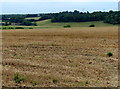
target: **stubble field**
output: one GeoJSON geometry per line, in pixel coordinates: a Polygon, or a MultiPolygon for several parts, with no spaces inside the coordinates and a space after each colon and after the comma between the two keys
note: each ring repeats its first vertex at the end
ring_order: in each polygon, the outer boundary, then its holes
{"type": "Polygon", "coordinates": [[[3,36],[3,86],[14,86],[43,87],[72,86],[88,86],[86,87],[95,86],[99,87],[104,86],[117,86],[118,80],[118,30],[117,26],[112,26],[114,27],[96,27],[92,28],[88,27],[82,27],[66,28],[38,29],[34,29],[12,30],[3,30],[2,34],[3,36]],[[23,81],[19,83],[15,83],[14,77],[17,72],[21,77],[25,77],[25,81],[23,81]],[[113,56],[109,58],[106,54],[109,52],[113,52],[113,56]]]}

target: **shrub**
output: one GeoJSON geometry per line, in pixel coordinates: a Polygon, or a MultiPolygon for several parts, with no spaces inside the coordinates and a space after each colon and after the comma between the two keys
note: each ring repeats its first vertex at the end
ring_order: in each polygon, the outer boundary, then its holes
{"type": "Polygon", "coordinates": [[[113,56],[113,53],[112,52],[108,52],[107,55],[109,57],[113,56]]]}
{"type": "Polygon", "coordinates": [[[8,29],[15,29],[12,27],[8,27],[8,29]]]}
{"type": "Polygon", "coordinates": [[[88,82],[87,80],[85,83],[86,85],[90,83],[88,82]]]}
{"type": "Polygon", "coordinates": [[[34,29],[30,27],[29,29],[34,29]]]}
{"type": "Polygon", "coordinates": [[[94,26],[96,25],[93,24],[89,25],[89,27],[96,27],[94,26]]]}
{"type": "Polygon", "coordinates": [[[15,29],[25,29],[22,27],[15,27],[15,29]]]}
{"type": "Polygon", "coordinates": [[[25,78],[20,78],[14,81],[17,83],[21,83],[20,82],[25,80],[25,78]]]}
{"type": "Polygon", "coordinates": [[[4,29],[8,29],[5,27],[1,28],[4,29]]]}
{"type": "Polygon", "coordinates": [[[64,28],[68,28],[72,26],[69,25],[65,25],[64,28]]]}
{"type": "Polygon", "coordinates": [[[34,25],[32,26],[37,26],[37,24],[35,23],[29,22],[31,21],[23,20],[24,21],[20,24],[22,25],[31,26],[34,25]]]}
{"type": "Polygon", "coordinates": [[[53,79],[53,83],[57,83],[59,81],[57,79],[53,79]]]}
{"type": "Polygon", "coordinates": [[[14,79],[16,83],[20,83],[20,82],[25,80],[25,78],[20,77],[18,73],[17,72],[14,76],[14,79]]]}
{"type": "Polygon", "coordinates": [[[36,23],[32,23],[33,26],[37,26],[37,24],[36,23]]]}
{"type": "Polygon", "coordinates": [[[38,83],[39,82],[33,81],[31,82],[33,86],[37,85],[38,83]]]}

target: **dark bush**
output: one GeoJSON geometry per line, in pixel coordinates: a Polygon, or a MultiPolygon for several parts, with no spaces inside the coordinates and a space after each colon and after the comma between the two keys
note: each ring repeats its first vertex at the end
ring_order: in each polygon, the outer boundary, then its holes
{"type": "Polygon", "coordinates": [[[37,26],[37,24],[36,23],[32,23],[33,26],[37,26]]]}
{"type": "Polygon", "coordinates": [[[12,27],[8,27],[8,29],[15,29],[12,27]]]}
{"type": "Polygon", "coordinates": [[[39,20],[31,19],[26,20],[29,21],[34,22],[39,20]]]}
{"type": "Polygon", "coordinates": [[[53,83],[57,83],[59,81],[57,79],[53,79],[53,83]]]}
{"type": "Polygon", "coordinates": [[[68,25],[65,25],[64,28],[70,28],[72,26],[68,25]]]}
{"type": "Polygon", "coordinates": [[[113,53],[112,52],[108,52],[107,55],[109,57],[113,56],[113,53]]]}
{"type": "Polygon", "coordinates": [[[34,29],[30,27],[29,29],[34,29]]]}
{"type": "Polygon", "coordinates": [[[33,23],[27,20],[23,20],[21,24],[21,25],[32,26],[37,26],[37,24],[35,23],[33,23]]]}
{"type": "Polygon", "coordinates": [[[94,26],[96,25],[93,24],[89,25],[89,27],[96,27],[94,26]]]}
{"type": "Polygon", "coordinates": [[[8,29],[5,27],[1,28],[4,29],[8,29]]]}
{"type": "Polygon", "coordinates": [[[20,83],[21,81],[25,81],[25,78],[21,78],[17,72],[14,76],[14,79],[16,83],[20,83]]]}
{"type": "Polygon", "coordinates": [[[15,27],[15,29],[25,29],[22,27],[15,27]]]}
{"type": "Polygon", "coordinates": [[[33,81],[31,82],[33,86],[37,85],[38,83],[39,82],[33,81]]]}

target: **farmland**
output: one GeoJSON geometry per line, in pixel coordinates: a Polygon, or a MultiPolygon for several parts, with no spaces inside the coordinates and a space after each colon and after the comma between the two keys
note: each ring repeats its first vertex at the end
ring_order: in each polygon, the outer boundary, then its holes
{"type": "MultiPolygon", "coordinates": [[[[11,26],[13,25],[7,26],[2,26],[2,28],[6,28],[6,29],[3,30],[7,30],[7,28],[11,28],[13,28],[15,31],[15,27],[23,27],[25,29],[30,29],[28,28],[36,29],[40,29],[53,28],[57,28],[55,29],[60,28],[62,28],[66,25],[70,25],[72,27],[78,27],[82,28],[85,27],[89,27],[89,25],[93,24],[97,27],[102,27],[102,26],[106,27],[111,26],[116,26],[118,25],[106,24],[108,23],[103,23],[103,21],[97,21],[83,22],[77,23],[79,22],[71,22],[67,23],[69,22],[66,22],[62,23],[64,22],[60,23],[56,23],[58,22],[53,23],[52,24],[51,19],[47,19],[49,20],[37,21],[36,22],[37,26],[21,26],[17,25],[11,26]]],[[[30,18],[25,18],[28,19],[32,19],[30,18]]],[[[33,18],[36,19],[36,18],[37,17],[33,18]]]]}
{"type": "Polygon", "coordinates": [[[40,87],[44,87],[71,86],[88,86],[86,87],[95,86],[99,87],[108,86],[117,86],[118,80],[118,70],[117,72],[118,66],[118,27],[107,24],[103,25],[103,22],[95,23],[96,27],[91,28],[87,26],[92,23],[86,21],[87,25],[83,23],[79,24],[71,23],[67,23],[65,24],[69,24],[73,27],[69,28],[63,28],[63,27],[65,23],[50,23],[48,19],[47,21],[36,22],[40,27],[44,26],[43,27],[44,29],[40,28],[34,29],[20,29],[14,30],[10,29],[4,30],[2,31],[3,39],[3,86],[19,86],[40,87]],[[15,83],[14,77],[17,72],[21,77],[25,77],[25,81],[23,81],[19,83],[15,83]],[[113,52],[113,56],[109,57],[108,57],[107,53],[110,53],[108,52],[113,52]],[[102,23],[102,25],[100,24],[98,23],[102,23]]]}

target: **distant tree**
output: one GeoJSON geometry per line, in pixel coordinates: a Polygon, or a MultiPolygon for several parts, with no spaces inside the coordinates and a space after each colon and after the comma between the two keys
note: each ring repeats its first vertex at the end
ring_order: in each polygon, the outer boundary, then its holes
{"type": "Polygon", "coordinates": [[[24,21],[20,24],[22,25],[31,26],[33,25],[36,26],[36,24],[26,20],[22,20],[24,21]]]}

